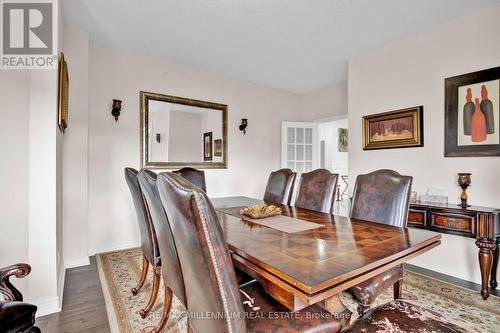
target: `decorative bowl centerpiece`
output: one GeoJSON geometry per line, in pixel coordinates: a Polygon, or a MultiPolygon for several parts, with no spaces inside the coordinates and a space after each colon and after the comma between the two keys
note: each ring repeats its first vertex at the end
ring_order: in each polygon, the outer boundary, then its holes
{"type": "Polygon", "coordinates": [[[254,219],[262,219],[268,217],[279,215],[282,213],[282,209],[276,206],[272,205],[260,204],[262,205],[255,205],[247,207],[241,210],[240,209],[240,214],[246,216],[250,217],[254,219]]]}

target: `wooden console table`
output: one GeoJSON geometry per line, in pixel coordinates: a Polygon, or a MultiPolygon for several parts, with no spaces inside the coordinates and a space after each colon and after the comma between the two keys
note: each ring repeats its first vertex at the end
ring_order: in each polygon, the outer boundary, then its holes
{"type": "Polygon", "coordinates": [[[500,209],[473,206],[464,209],[455,204],[444,204],[422,203],[418,202],[410,205],[408,221],[408,227],[422,228],[439,232],[463,236],[477,239],[475,243],[479,250],[479,263],[481,271],[482,282],[481,295],[486,300],[489,296],[489,286],[494,290],[497,286],[496,274],[498,265],[500,248],[500,221],[499,219],[500,209]]]}

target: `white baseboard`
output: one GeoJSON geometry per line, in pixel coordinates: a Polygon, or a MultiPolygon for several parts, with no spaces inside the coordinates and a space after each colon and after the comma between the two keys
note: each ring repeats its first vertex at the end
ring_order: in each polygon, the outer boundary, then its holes
{"type": "Polygon", "coordinates": [[[98,247],[89,250],[89,254],[92,255],[98,254],[100,253],[104,253],[122,250],[140,247],[140,240],[136,241],[125,242],[121,244],[117,244],[113,245],[98,247]]]}
{"type": "Polygon", "coordinates": [[[67,269],[84,266],[89,265],[90,265],[90,261],[88,256],[85,257],[64,259],[65,269],[67,269]]]}
{"type": "Polygon", "coordinates": [[[61,310],[59,303],[60,305],[60,297],[54,297],[54,298],[42,300],[40,301],[30,302],[37,306],[36,317],[36,318],[54,313],[62,311],[61,310]]]}

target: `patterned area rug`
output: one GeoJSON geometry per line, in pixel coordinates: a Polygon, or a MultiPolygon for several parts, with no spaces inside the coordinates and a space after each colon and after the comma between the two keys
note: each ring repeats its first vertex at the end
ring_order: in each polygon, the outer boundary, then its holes
{"type": "MultiPolygon", "coordinates": [[[[150,332],[160,320],[164,293],[162,282],[157,302],[150,315],[144,319],[139,316],[138,312],[148,301],[152,271],[151,269],[146,283],[142,290],[134,297],[130,291],[136,284],[140,275],[142,260],[142,253],[140,249],[132,249],[97,255],[98,268],[106,302],[106,306],[112,332],[128,333],[133,332],[150,332]]],[[[463,323],[479,332],[499,332],[500,322],[500,297],[490,296],[487,301],[483,301],[478,292],[460,287],[407,270],[405,270],[403,289],[403,298],[413,300],[422,305],[448,317],[463,323]]],[[[170,318],[163,332],[175,333],[187,331],[185,309],[174,296],[170,318]]],[[[356,319],[356,305],[348,294],[342,293],[341,298],[345,305],[353,312],[352,320],[356,319]]],[[[392,287],[377,298],[376,304],[381,304],[392,300],[392,287]]]]}

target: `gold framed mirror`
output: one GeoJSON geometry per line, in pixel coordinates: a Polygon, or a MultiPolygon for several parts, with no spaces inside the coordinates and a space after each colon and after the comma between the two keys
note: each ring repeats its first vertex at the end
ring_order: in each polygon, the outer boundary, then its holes
{"type": "Polygon", "coordinates": [[[143,168],[158,169],[165,169],[187,167],[202,169],[222,169],[227,168],[228,153],[227,148],[227,105],[181,97],[141,91],[140,96],[140,112],[141,164],[143,168]]]}

